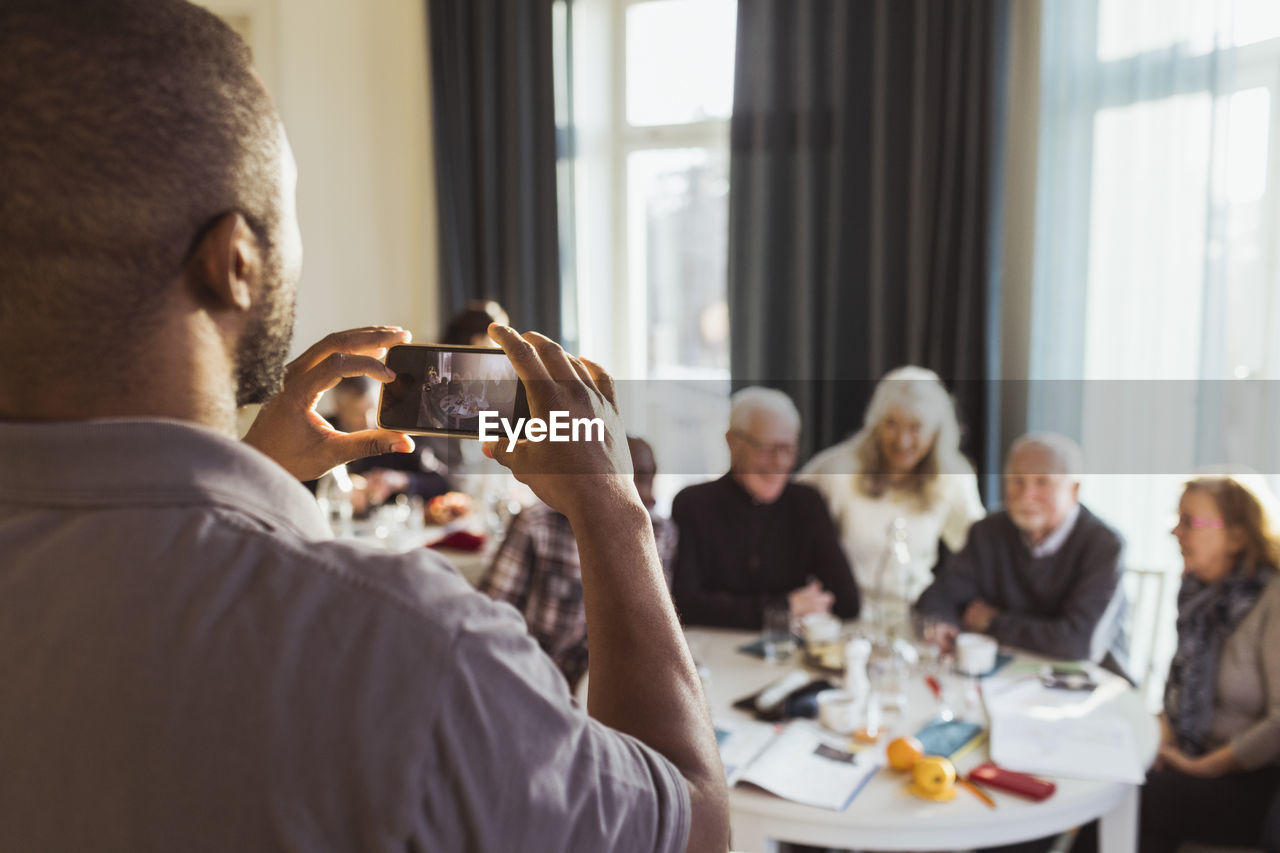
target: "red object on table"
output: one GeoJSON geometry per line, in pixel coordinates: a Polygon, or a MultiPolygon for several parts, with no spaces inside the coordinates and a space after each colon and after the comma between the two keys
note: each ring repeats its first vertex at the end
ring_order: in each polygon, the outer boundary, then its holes
{"type": "Polygon", "coordinates": [[[435,542],[428,543],[426,547],[433,548],[444,548],[465,551],[477,551],[483,548],[486,540],[485,536],[464,530],[460,530],[449,533],[435,542]]]}
{"type": "Polygon", "coordinates": [[[992,762],[986,762],[971,770],[968,776],[972,781],[1025,797],[1038,802],[1046,799],[1056,791],[1056,783],[1026,774],[1001,768],[992,762]]]}
{"type": "Polygon", "coordinates": [[[935,698],[940,701],[942,698],[942,691],[941,686],[937,679],[931,675],[926,675],[924,681],[925,679],[926,684],[935,698]]]}

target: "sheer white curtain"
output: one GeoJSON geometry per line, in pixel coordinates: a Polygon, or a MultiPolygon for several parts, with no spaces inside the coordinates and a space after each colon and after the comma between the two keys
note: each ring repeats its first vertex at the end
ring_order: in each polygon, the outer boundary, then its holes
{"type": "MultiPolygon", "coordinates": [[[[1082,499],[1125,534],[1129,567],[1171,572],[1166,597],[1174,590],[1181,560],[1168,530],[1182,480],[1205,466],[1241,465],[1270,474],[1276,472],[1280,402],[1267,380],[1280,376],[1279,193],[1270,177],[1280,162],[1280,131],[1274,106],[1280,91],[1280,4],[1273,0],[1043,0],[1041,90],[1028,415],[1029,427],[1062,431],[1081,440],[1090,468],[1082,499]]],[[[1167,633],[1154,650],[1158,658],[1168,653],[1167,633]]]]}

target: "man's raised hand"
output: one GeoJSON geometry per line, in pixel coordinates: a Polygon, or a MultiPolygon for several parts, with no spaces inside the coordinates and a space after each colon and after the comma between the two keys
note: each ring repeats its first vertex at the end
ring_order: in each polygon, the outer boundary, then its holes
{"type": "Polygon", "coordinates": [[[397,327],[371,326],[330,334],[310,348],[287,366],[282,390],[264,405],[243,440],[272,458],[299,480],[315,479],[334,467],[359,458],[391,452],[411,452],[414,447],[412,440],[402,433],[380,429],[343,433],[332,428],[317,412],[315,407],[322,394],[344,378],[365,375],[382,382],[393,380],[395,374],[380,361],[388,347],[409,342],[410,332],[397,327]]]}
{"type": "Polygon", "coordinates": [[[604,369],[593,362],[570,355],[554,341],[534,331],[521,335],[509,327],[495,324],[489,328],[490,337],[502,347],[524,383],[531,416],[547,421],[553,412],[563,412],[568,419],[601,419],[604,434],[589,430],[576,441],[520,441],[508,452],[505,442],[485,443],[486,452],[506,466],[544,502],[572,519],[581,512],[605,510],[612,505],[640,503],[632,477],[631,459],[625,432],[616,403],[614,381],[604,369]]]}

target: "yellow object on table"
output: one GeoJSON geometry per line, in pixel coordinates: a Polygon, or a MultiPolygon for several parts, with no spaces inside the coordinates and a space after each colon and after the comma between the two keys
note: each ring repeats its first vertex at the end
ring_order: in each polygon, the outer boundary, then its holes
{"type": "Polygon", "coordinates": [[[926,756],[915,764],[913,772],[913,782],[908,786],[911,793],[923,799],[936,802],[945,802],[953,800],[956,795],[956,774],[954,766],[948,759],[938,756],[926,756]]]}
{"type": "Polygon", "coordinates": [[[890,742],[886,751],[886,756],[890,767],[897,771],[911,771],[924,756],[924,748],[918,739],[912,736],[901,736],[890,742]]]}

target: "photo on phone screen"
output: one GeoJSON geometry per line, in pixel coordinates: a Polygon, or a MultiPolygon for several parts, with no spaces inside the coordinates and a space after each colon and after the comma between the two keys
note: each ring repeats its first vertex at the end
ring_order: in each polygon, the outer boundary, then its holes
{"type": "Polygon", "coordinates": [[[479,434],[480,411],[490,411],[513,423],[529,414],[523,386],[506,354],[500,349],[478,347],[425,345],[401,345],[388,349],[386,363],[396,374],[396,379],[384,385],[379,403],[378,422],[381,427],[406,432],[476,438],[479,434]]]}

